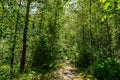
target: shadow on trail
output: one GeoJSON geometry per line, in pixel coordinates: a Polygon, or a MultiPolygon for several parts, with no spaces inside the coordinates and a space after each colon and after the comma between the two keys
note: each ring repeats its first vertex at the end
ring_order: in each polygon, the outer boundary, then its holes
{"type": "Polygon", "coordinates": [[[42,74],[40,73],[36,75],[33,79],[34,80],[97,80],[95,79],[94,79],[92,75],[86,74],[85,72],[81,71],[73,65],[72,65],[70,61],[66,56],[65,60],[65,64],[63,65],[59,68],[55,70],[51,70],[43,74],[42,72],[42,74]]]}

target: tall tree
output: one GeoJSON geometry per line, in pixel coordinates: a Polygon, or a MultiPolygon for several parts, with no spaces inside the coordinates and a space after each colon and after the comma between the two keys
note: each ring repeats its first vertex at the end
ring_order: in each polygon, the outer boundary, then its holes
{"type": "Polygon", "coordinates": [[[23,39],[23,46],[21,58],[20,67],[20,72],[23,72],[25,67],[26,53],[26,49],[27,35],[28,26],[29,18],[30,6],[31,0],[27,0],[27,5],[26,12],[26,16],[24,28],[23,39]]]}
{"type": "Polygon", "coordinates": [[[91,17],[92,13],[92,2],[93,1],[89,0],[89,22],[90,34],[90,49],[92,45],[92,28],[90,27],[92,27],[91,23],[91,19],[92,15],[91,17]]]}
{"type": "MultiPolygon", "coordinates": [[[[16,20],[14,32],[14,34],[13,39],[14,37],[13,42],[11,49],[12,54],[11,59],[10,67],[11,79],[12,80],[13,72],[14,59],[15,53],[16,42],[17,36],[18,26],[20,17],[19,19],[20,16],[19,11],[18,9],[16,20]]],[[[21,0],[19,2],[19,9],[21,5],[21,0]]]]}

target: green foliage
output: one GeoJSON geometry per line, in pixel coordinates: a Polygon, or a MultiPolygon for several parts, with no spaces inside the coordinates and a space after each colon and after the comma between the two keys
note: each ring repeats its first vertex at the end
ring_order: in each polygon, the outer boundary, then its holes
{"type": "Polygon", "coordinates": [[[18,74],[19,76],[18,77],[13,79],[14,80],[33,80],[33,78],[35,74],[35,72],[34,71],[30,71],[32,72],[22,74],[18,74]]]}
{"type": "MultiPolygon", "coordinates": [[[[77,49],[75,45],[73,46],[70,48],[69,48],[67,53],[69,54],[67,54],[69,59],[70,59],[71,63],[75,64],[76,62],[76,58],[79,58],[77,57],[79,54],[77,51],[77,49]]],[[[66,53],[65,52],[65,54],[66,54],[66,53]]]]}
{"type": "Polygon", "coordinates": [[[9,65],[0,65],[0,80],[9,80],[10,76],[10,70],[9,65]]]}
{"type": "Polygon", "coordinates": [[[120,78],[120,64],[115,61],[115,60],[108,58],[109,59],[104,60],[106,59],[98,59],[98,61],[97,62],[93,64],[93,73],[96,78],[98,78],[98,80],[119,80],[120,78]]]}
{"type": "Polygon", "coordinates": [[[36,42],[35,49],[33,56],[33,61],[32,66],[35,68],[39,68],[37,69],[44,71],[42,72],[47,71],[48,71],[52,68],[54,68],[57,55],[58,54],[57,49],[57,44],[55,47],[54,45],[49,43],[49,37],[47,36],[42,36],[38,42],[36,42]]]}
{"type": "Polygon", "coordinates": [[[79,68],[85,69],[89,67],[93,62],[94,58],[93,53],[92,51],[86,48],[82,48],[79,53],[79,54],[76,64],[79,68]]]}
{"type": "MultiPolygon", "coordinates": [[[[26,65],[25,69],[26,71],[31,69],[31,64],[33,69],[33,70],[43,73],[47,72],[50,70],[55,68],[60,62],[64,64],[64,57],[68,57],[72,64],[76,65],[78,67],[86,70],[92,67],[93,73],[96,77],[102,80],[118,80],[120,76],[119,64],[115,61],[112,59],[99,59],[96,63],[94,59],[101,58],[108,58],[108,56],[113,58],[118,61],[120,61],[119,59],[120,49],[120,15],[119,17],[120,9],[120,0],[31,0],[30,15],[28,29],[27,40],[26,65]],[[94,64],[93,66],[93,62],[95,62],[94,64]]],[[[27,0],[23,0],[20,2],[21,0],[8,0],[10,1],[4,0],[0,0],[0,56],[0,62],[2,62],[0,65],[0,80],[4,80],[9,79],[10,76],[9,69],[11,57],[11,53],[14,52],[14,56],[13,67],[14,77],[20,77],[16,80],[31,80],[34,75],[34,74],[28,71],[28,73],[22,74],[21,75],[17,72],[19,71],[19,66],[20,56],[22,52],[22,44],[23,38],[22,38],[24,22],[25,22],[25,13],[27,0]],[[17,30],[16,31],[15,26],[17,26],[17,30]],[[16,41],[15,39],[14,41],[15,37],[16,35],[16,41]]],[[[44,77],[43,75],[43,79],[48,79],[46,78],[51,79],[48,76],[44,77]]]]}

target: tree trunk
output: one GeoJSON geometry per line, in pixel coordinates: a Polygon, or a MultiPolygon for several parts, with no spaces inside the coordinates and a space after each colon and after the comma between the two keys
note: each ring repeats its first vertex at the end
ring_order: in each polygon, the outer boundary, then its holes
{"type": "MultiPolygon", "coordinates": [[[[3,12],[4,12],[5,9],[4,4],[2,0],[0,0],[2,7],[3,12]]],[[[1,21],[3,22],[4,14],[4,13],[2,13],[1,21]]]]}
{"type": "MultiPolygon", "coordinates": [[[[10,79],[12,80],[13,76],[13,70],[14,60],[15,50],[16,44],[17,32],[19,20],[19,12],[18,10],[17,15],[16,22],[14,34],[13,39],[14,37],[13,42],[13,44],[11,50],[11,56],[10,69],[11,78],[10,79]]],[[[20,9],[21,1],[21,0],[20,0],[19,4],[20,2],[19,7],[20,9]]]]}
{"type": "Polygon", "coordinates": [[[111,36],[110,27],[108,22],[108,18],[106,21],[107,36],[107,48],[108,52],[107,56],[110,57],[112,57],[112,51],[111,44],[112,40],[111,36]]]}
{"type": "Polygon", "coordinates": [[[23,38],[23,46],[21,58],[20,67],[20,72],[23,72],[25,67],[25,63],[26,55],[26,48],[27,36],[28,24],[29,20],[28,22],[29,18],[29,13],[30,9],[29,11],[30,7],[30,0],[27,0],[27,4],[26,13],[26,17],[24,29],[23,38]]]}
{"type": "Polygon", "coordinates": [[[89,0],[89,22],[90,34],[90,49],[92,45],[92,35],[91,22],[91,8],[92,4],[91,0],[89,0]]]}

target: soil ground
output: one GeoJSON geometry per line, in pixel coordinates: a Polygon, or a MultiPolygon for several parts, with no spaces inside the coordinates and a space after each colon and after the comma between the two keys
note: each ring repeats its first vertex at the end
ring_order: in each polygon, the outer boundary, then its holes
{"type": "Polygon", "coordinates": [[[38,74],[40,75],[35,76],[33,80],[97,80],[91,75],[89,75],[82,72],[81,73],[77,71],[80,71],[76,68],[74,67],[76,66],[73,66],[68,58],[66,56],[65,60],[66,61],[62,63],[65,63],[62,67],[57,70],[50,72],[46,74],[42,75],[38,74]]]}

